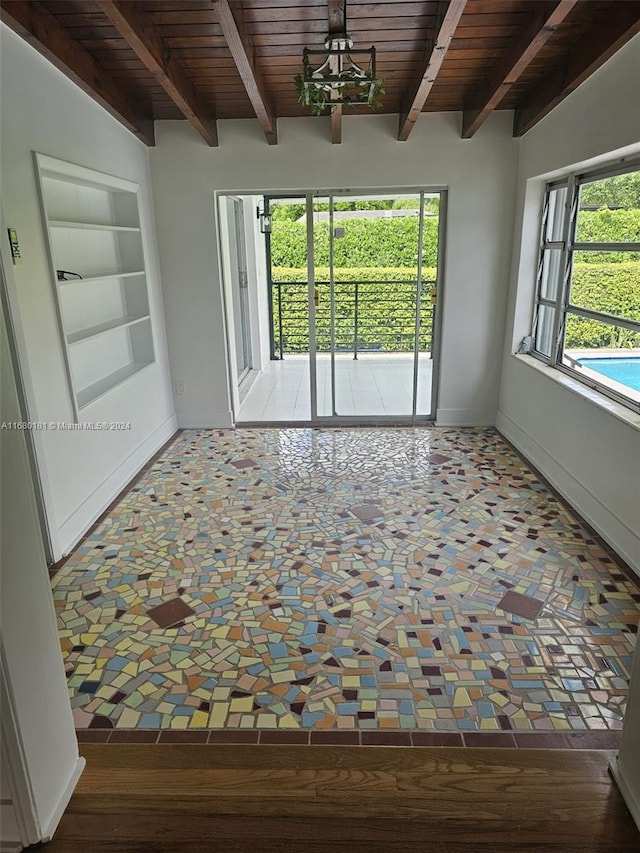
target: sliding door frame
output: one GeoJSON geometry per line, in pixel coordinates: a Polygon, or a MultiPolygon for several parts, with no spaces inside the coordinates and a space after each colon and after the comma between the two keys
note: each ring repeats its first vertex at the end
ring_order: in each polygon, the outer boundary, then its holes
{"type": "MultiPolygon", "coordinates": [[[[431,424],[435,421],[439,393],[443,308],[445,289],[445,266],[448,200],[448,188],[442,185],[420,187],[407,186],[329,189],[271,189],[253,190],[243,189],[215,191],[214,219],[218,221],[218,200],[222,197],[262,197],[265,212],[269,212],[269,202],[281,199],[298,199],[305,202],[306,217],[309,339],[309,370],[311,417],[309,421],[286,422],[288,426],[351,426],[431,424]],[[411,415],[318,415],[316,322],[315,301],[315,269],[313,204],[319,197],[330,200],[330,239],[331,255],[330,272],[332,307],[331,318],[332,412],[335,412],[335,314],[333,260],[333,201],[345,196],[374,197],[394,195],[419,195],[422,201],[429,195],[439,194],[438,247],[436,287],[436,297],[432,319],[431,352],[432,367],[430,413],[417,414],[417,389],[419,381],[419,364],[420,352],[414,344],[413,391],[411,415]]],[[[268,232],[265,239],[269,326],[270,332],[270,357],[277,360],[274,344],[273,283],[271,272],[271,240],[268,232]]],[[[422,253],[424,233],[424,204],[420,206],[421,221],[418,259],[419,269],[418,278],[417,309],[420,305],[422,281],[422,253]]],[[[419,341],[421,312],[417,310],[415,341],[419,341]]],[[[228,330],[225,330],[228,355],[230,359],[228,330]]],[[[234,422],[237,415],[236,406],[232,403],[234,422]]],[[[220,247],[220,232],[217,228],[217,239],[220,247]]],[[[221,297],[225,303],[224,289],[221,297]]]]}
{"type": "Polygon", "coordinates": [[[309,354],[311,422],[320,426],[397,425],[426,424],[435,422],[438,399],[442,309],[444,290],[444,267],[447,207],[447,187],[438,186],[425,188],[405,187],[328,190],[309,191],[305,193],[306,211],[308,299],[309,329],[309,354]],[[414,339],[413,387],[411,415],[341,415],[336,412],[335,391],[335,284],[333,254],[333,222],[334,200],[345,196],[376,197],[394,194],[402,195],[417,194],[420,198],[420,215],[417,260],[416,315],[414,339]],[[315,313],[315,256],[313,206],[317,198],[329,199],[329,256],[330,312],[331,402],[332,415],[319,415],[318,410],[316,318],[315,313]],[[419,342],[421,319],[422,267],[424,232],[424,196],[438,193],[439,197],[437,274],[435,287],[436,293],[432,322],[431,349],[432,367],[430,410],[429,414],[417,414],[420,351],[419,342]]]}

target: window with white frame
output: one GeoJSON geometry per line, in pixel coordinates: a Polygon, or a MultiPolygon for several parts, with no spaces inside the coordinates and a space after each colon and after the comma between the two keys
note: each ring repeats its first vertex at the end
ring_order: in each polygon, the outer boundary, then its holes
{"type": "Polygon", "coordinates": [[[640,410],[640,161],[588,172],[571,174],[547,185],[544,201],[532,340],[533,355],[635,410],[640,410]]]}

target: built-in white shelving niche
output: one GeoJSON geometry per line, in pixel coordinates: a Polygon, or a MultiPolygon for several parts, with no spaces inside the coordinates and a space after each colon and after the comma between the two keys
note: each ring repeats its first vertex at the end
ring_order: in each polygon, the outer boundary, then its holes
{"type": "Polygon", "coordinates": [[[138,185],[43,155],[37,154],[36,158],[59,320],[76,416],[88,405],[153,362],[155,358],[148,295],[145,257],[139,211],[138,185]]]}

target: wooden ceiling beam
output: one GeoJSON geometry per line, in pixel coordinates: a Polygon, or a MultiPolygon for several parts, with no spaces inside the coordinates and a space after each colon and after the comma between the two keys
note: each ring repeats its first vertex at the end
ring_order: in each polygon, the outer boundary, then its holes
{"type": "Polygon", "coordinates": [[[433,48],[426,62],[421,78],[418,82],[408,110],[405,114],[401,113],[400,118],[398,136],[398,141],[406,141],[411,132],[435,82],[461,17],[467,4],[467,0],[450,0],[448,6],[434,42],[433,48]]]}
{"type": "Polygon", "coordinates": [[[610,58],[640,30],[640,4],[635,0],[613,4],[600,15],[588,33],[584,35],[567,55],[559,68],[554,68],[526,99],[523,106],[514,113],[514,136],[520,137],[534,126],[610,58]]]}
{"type": "MultiPolygon", "coordinates": [[[[346,0],[328,0],[328,33],[337,35],[346,33],[346,0]]],[[[343,109],[342,104],[331,107],[331,140],[332,144],[340,144],[342,140],[342,125],[343,109]]]]}
{"type": "Polygon", "coordinates": [[[342,105],[336,105],[331,108],[331,140],[332,144],[340,144],[342,141],[342,125],[343,109],[342,105]]]}
{"type": "Polygon", "coordinates": [[[0,10],[0,19],[105,109],[138,138],[148,146],[155,145],[153,121],[150,102],[148,107],[139,102],[108,73],[83,46],[79,44],[46,8],[43,3],[24,0],[3,0],[0,10]]]}
{"type": "Polygon", "coordinates": [[[341,34],[346,32],[346,0],[327,0],[328,30],[328,34],[341,34]]]}
{"type": "Polygon", "coordinates": [[[557,29],[580,0],[559,0],[547,9],[539,9],[535,11],[530,22],[516,42],[513,49],[507,53],[503,59],[499,61],[476,99],[472,108],[464,111],[462,126],[462,138],[471,138],[484,122],[491,112],[495,110],[511,88],[519,79],[557,29]]]}
{"type": "Polygon", "coordinates": [[[234,3],[235,15],[228,0],[213,0],[219,23],[258,120],[269,144],[277,144],[277,127],[275,113],[266,92],[266,87],[255,65],[253,57],[253,46],[250,38],[245,30],[242,18],[242,9],[239,3],[234,3]]]}
{"type": "Polygon", "coordinates": [[[210,114],[210,109],[203,106],[193,85],[184,70],[176,60],[172,58],[156,27],[147,21],[138,4],[121,0],[96,0],[98,7],[107,17],[139,59],[152,74],[177,107],[190,122],[209,146],[218,146],[218,140],[215,119],[210,114]]]}

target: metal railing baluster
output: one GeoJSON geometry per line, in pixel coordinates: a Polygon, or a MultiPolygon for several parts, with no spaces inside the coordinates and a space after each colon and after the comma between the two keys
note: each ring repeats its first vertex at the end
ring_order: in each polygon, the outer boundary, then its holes
{"type": "MultiPolygon", "coordinates": [[[[413,352],[415,339],[416,280],[400,281],[372,280],[336,282],[335,335],[338,350],[352,350],[355,360],[365,351],[388,352],[413,352]]],[[[280,357],[287,353],[304,352],[308,350],[308,308],[306,294],[307,283],[301,281],[276,282],[278,306],[277,318],[280,340],[280,357]]],[[[420,300],[422,319],[419,345],[421,351],[432,351],[433,321],[433,308],[430,304],[431,281],[424,281],[420,300]]],[[[327,282],[315,282],[319,292],[319,304],[316,310],[317,340],[318,351],[329,351],[328,307],[326,297],[327,282]]]]}

